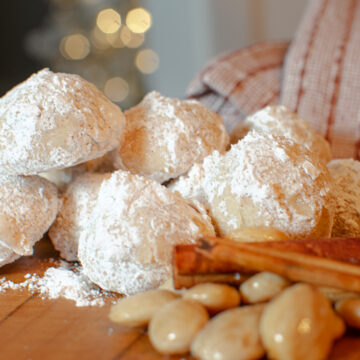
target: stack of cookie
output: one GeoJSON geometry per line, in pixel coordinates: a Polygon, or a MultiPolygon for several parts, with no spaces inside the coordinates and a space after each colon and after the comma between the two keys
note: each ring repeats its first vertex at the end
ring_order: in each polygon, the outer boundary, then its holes
{"type": "MultiPolygon", "coordinates": [[[[360,186],[356,180],[340,180],[336,173],[340,167],[336,161],[326,165],[331,158],[329,146],[306,122],[282,106],[267,107],[249,117],[231,135],[233,145],[229,148],[229,137],[221,117],[196,100],[181,101],[163,96],[157,92],[151,92],[136,106],[123,113],[119,107],[112,103],[91,84],[76,75],[53,73],[46,68],[8,92],[0,101],[0,171],[1,175],[0,210],[3,214],[0,224],[1,265],[11,261],[22,255],[31,255],[33,245],[50,228],[49,235],[55,247],[67,261],[79,261],[88,277],[104,289],[127,294],[132,294],[159,286],[170,276],[172,247],[180,243],[194,243],[199,236],[228,236],[245,227],[266,227],[278,229],[290,238],[314,238],[349,235],[341,220],[351,208],[351,234],[359,237],[360,220],[354,194],[350,207],[347,195],[353,185],[360,186]]],[[[353,168],[353,161],[336,160],[353,168]]]]}

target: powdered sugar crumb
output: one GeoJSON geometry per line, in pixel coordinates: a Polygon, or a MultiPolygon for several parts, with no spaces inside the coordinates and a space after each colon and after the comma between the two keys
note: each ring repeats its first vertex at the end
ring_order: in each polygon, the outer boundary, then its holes
{"type": "Polygon", "coordinates": [[[4,277],[0,279],[0,293],[4,293],[8,290],[28,291],[33,294],[38,294],[44,299],[53,299],[64,298],[70,300],[75,301],[76,306],[80,307],[87,306],[101,306],[105,305],[105,298],[113,296],[109,293],[102,290],[96,285],[82,272],[82,268],[64,261],[60,261],[58,267],[49,267],[41,278],[37,273],[31,274],[27,273],[24,277],[24,281],[20,283],[16,283],[4,277]]]}

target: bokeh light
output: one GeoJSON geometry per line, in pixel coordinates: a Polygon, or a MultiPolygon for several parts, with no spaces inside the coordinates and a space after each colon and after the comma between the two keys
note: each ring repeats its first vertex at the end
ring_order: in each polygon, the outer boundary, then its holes
{"type": "Polygon", "coordinates": [[[123,79],[120,77],[114,77],[108,80],[107,80],[104,88],[104,92],[107,97],[111,100],[115,102],[120,102],[124,100],[128,96],[129,92],[129,86],[127,82],[123,79]]]}
{"type": "Polygon", "coordinates": [[[135,63],[137,67],[142,73],[149,74],[155,72],[159,65],[159,58],[157,54],[154,50],[150,49],[145,49],[140,51],[139,51],[135,59],[135,63]]]}
{"type": "Polygon", "coordinates": [[[60,51],[63,56],[68,59],[77,60],[81,60],[87,57],[90,51],[90,45],[89,41],[86,37],[81,34],[73,34],[63,38],[60,44],[60,51]]]}
{"type": "Polygon", "coordinates": [[[98,27],[95,27],[91,33],[91,36],[90,36],[92,44],[94,45],[96,49],[101,50],[105,50],[109,48],[110,46],[107,36],[109,35],[107,34],[106,34],[101,31],[100,31],[98,27]]]}
{"type": "Polygon", "coordinates": [[[119,13],[113,9],[109,8],[110,9],[105,9],[99,12],[97,16],[97,18],[96,23],[99,29],[106,34],[110,34],[115,32],[118,31],[121,25],[121,17],[119,13]]]}
{"type": "Polygon", "coordinates": [[[123,26],[120,31],[120,37],[122,41],[127,47],[132,48],[136,48],[142,45],[142,42],[143,44],[145,38],[144,34],[137,34],[132,32],[127,26],[123,26]]]}
{"type": "Polygon", "coordinates": [[[151,26],[152,24],[152,19],[151,15],[148,11],[143,8],[136,8],[129,11],[126,17],[126,24],[130,30],[134,33],[142,33],[146,32],[151,26]]]}
{"type": "Polygon", "coordinates": [[[106,34],[106,38],[108,43],[114,48],[121,48],[125,47],[125,45],[121,38],[120,33],[121,35],[120,31],[118,31],[112,34],[106,34]]]}

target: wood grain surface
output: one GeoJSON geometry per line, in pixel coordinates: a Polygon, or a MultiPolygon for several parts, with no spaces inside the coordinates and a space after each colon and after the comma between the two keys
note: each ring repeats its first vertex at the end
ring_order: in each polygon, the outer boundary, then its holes
{"type": "MultiPolygon", "coordinates": [[[[147,360],[158,359],[183,359],[187,357],[165,357],[156,353],[152,348],[145,331],[141,329],[131,329],[112,323],[108,318],[110,303],[102,307],[76,307],[74,302],[62,298],[54,300],[43,299],[39,296],[23,291],[9,290],[0,294],[0,360],[43,360],[114,359],[143,359],[147,360]]],[[[47,268],[54,265],[54,261],[59,256],[47,239],[43,239],[36,245],[34,255],[30,257],[24,257],[15,262],[0,269],[0,276],[16,282],[24,282],[24,275],[28,273],[35,273],[42,275],[47,268]]]]}
{"type": "MultiPolygon", "coordinates": [[[[102,307],[76,307],[73,301],[64,299],[48,300],[24,291],[9,290],[0,294],[0,360],[63,360],[96,359],[113,360],[117,359],[168,360],[192,359],[189,355],[175,357],[159,355],[152,347],[145,330],[141,329],[131,329],[112,323],[108,318],[110,303],[102,307]]],[[[58,254],[47,239],[43,239],[36,245],[34,255],[30,257],[24,257],[15,262],[0,269],[0,276],[16,282],[24,282],[24,275],[28,273],[35,273],[42,275],[49,266],[53,266],[58,254]]],[[[360,337],[353,333],[335,343],[330,360],[351,360],[360,359],[360,337]]]]}

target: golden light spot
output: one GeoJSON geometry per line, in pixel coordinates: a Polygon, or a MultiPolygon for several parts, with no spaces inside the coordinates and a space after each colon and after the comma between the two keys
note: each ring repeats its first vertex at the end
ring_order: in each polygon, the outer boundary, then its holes
{"type": "Polygon", "coordinates": [[[158,68],[159,64],[159,58],[156,52],[150,49],[147,49],[139,51],[135,59],[135,63],[138,69],[142,72],[146,74],[148,74],[152,73],[158,68]]]}
{"type": "Polygon", "coordinates": [[[108,42],[112,47],[117,48],[123,48],[125,45],[121,38],[120,33],[119,31],[112,34],[106,34],[106,38],[108,42]]]}
{"type": "Polygon", "coordinates": [[[81,34],[74,34],[64,37],[60,43],[60,51],[63,56],[68,59],[75,60],[81,60],[85,58],[89,54],[90,50],[90,45],[89,41],[86,37],[81,34]]]}
{"type": "Polygon", "coordinates": [[[107,34],[110,34],[115,32],[118,31],[121,25],[121,18],[119,13],[113,9],[109,8],[110,9],[105,9],[99,12],[98,16],[97,17],[96,23],[99,29],[103,32],[107,34]]]}
{"type": "Polygon", "coordinates": [[[274,335],[274,339],[276,343],[282,343],[284,339],[283,335],[278,333],[274,335]]]}
{"type": "Polygon", "coordinates": [[[116,102],[120,102],[122,101],[128,96],[129,92],[129,86],[127,82],[123,79],[120,77],[113,77],[107,81],[104,88],[104,92],[107,97],[111,100],[116,102]]]}
{"type": "Polygon", "coordinates": [[[106,34],[101,31],[96,27],[95,27],[91,33],[91,35],[90,37],[93,44],[97,49],[101,50],[105,50],[109,48],[110,46],[109,42],[107,38],[107,34],[106,34]]]}
{"type": "Polygon", "coordinates": [[[299,323],[299,325],[297,327],[297,331],[301,334],[305,334],[310,332],[311,330],[311,319],[307,318],[303,318],[299,323]]]}
{"type": "Polygon", "coordinates": [[[144,34],[138,34],[131,32],[129,28],[127,26],[123,26],[120,31],[120,37],[122,41],[127,47],[132,48],[136,48],[142,45],[143,42],[145,37],[144,34]]]}
{"type": "Polygon", "coordinates": [[[143,8],[136,8],[129,11],[126,17],[126,24],[133,33],[142,33],[146,32],[151,26],[152,24],[152,19],[151,15],[148,11],[143,8]]]}

